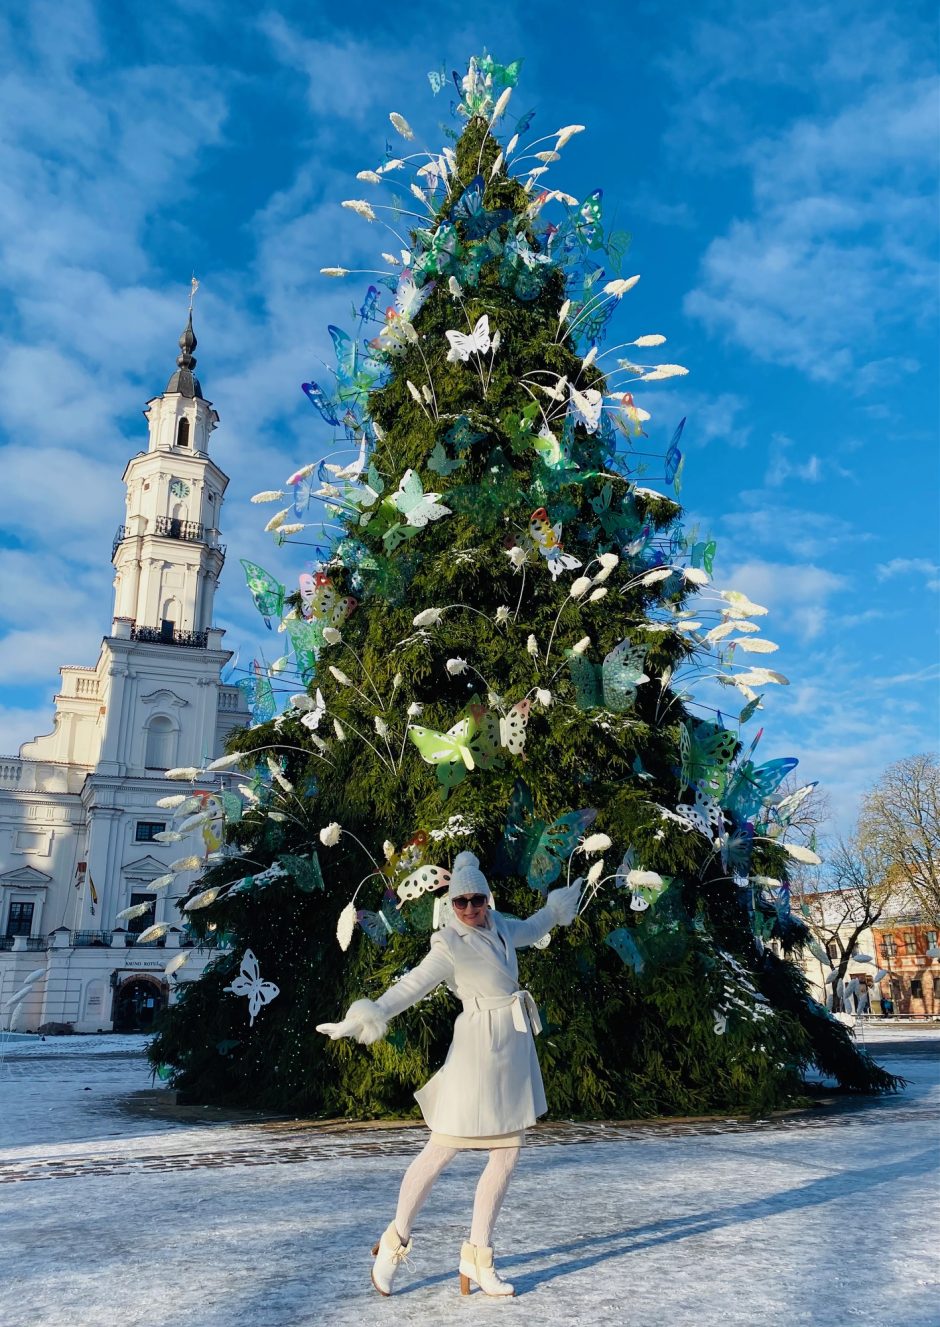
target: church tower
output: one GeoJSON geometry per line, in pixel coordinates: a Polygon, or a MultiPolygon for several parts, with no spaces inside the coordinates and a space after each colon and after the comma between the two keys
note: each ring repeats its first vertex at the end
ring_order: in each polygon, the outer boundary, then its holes
{"type": "MultiPolygon", "coordinates": [[[[0,757],[0,997],[31,972],[30,993],[20,1006],[17,1028],[68,1025],[80,1031],[142,1025],[173,996],[165,952],[193,944],[176,905],[196,871],[174,874],[172,888],[160,884],[174,858],[203,858],[206,848],[197,830],[181,841],[162,841],[170,817],[159,801],[182,787],[165,776],[171,767],[201,767],[222,753],[229,732],[251,721],[242,689],[222,682],[221,672],[231,657],[213,620],[214,599],[226,553],[220,541],[220,513],[228,478],[209,454],[210,438],[220,419],[195,376],[195,340],[191,305],[176,364],[165,390],[146,404],[147,446],[130,460],[124,472],[125,513],[110,550],[115,573],[113,614],[94,667],[63,665],[52,732],[22,744],[18,757],[0,757]],[[140,947],[136,937],[155,922],[165,934],[140,947]],[[45,975],[37,979],[38,951],[46,951],[45,975]],[[147,911],[125,916],[145,903],[147,911]]],[[[211,954],[194,951],[186,970],[197,976],[211,954]]],[[[227,776],[217,774],[199,782],[199,791],[215,792],[227,776]]]]}
{"type": "Polygon", "coordinates": [[[220,510],[228,478],[209,456],[209,437],[219,422],[219,415],[205,398],[194,370],[196,341],[191,314],[179,341],[181,353],[164,393],[149,402],[144,413],[149,425],[148,449],[130,460],[123,477],[126,487],[126,517],[114,540],[113,557],[116,572],[114,618],[132,622],[132,639],[203,647],[212,624],[213,601],[225,555],[219,541],[220,510]]]}

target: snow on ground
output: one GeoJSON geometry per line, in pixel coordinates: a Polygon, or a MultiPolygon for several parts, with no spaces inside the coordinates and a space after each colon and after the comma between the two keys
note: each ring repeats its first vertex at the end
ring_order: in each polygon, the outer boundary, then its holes
{"type": "Polygon", "coordinates": [[[860,1322],[872,1327],[936,1327],[940,1276],[936,1252],[940,1031],[875,1027],[863,1034],[878,1059],[910,1081],[904,1095],[753,1124],[548,1128],[523,1154],[496,1232],[497,1263],[518,1288],[516,1300],[461,1299],[455,1266],[482,1158],[460,1157],[444,1172],[417,1224],[413,1263],[392,1300],[382,1300],[369,1285],[369,1247],[391,1218],[403,1166],[424,1141],[422,1131],[408,1128],[322,1130],[302,1122],[175,1118],[127,1095],[152,1087],[140,1037],[61,1038],[0,1044],[0,1326],[5,1327],[308,1327],[465,1324],[477,1314],[527,1327],[605,1324],[639,1327],[739,1327],[860,1322]]]}

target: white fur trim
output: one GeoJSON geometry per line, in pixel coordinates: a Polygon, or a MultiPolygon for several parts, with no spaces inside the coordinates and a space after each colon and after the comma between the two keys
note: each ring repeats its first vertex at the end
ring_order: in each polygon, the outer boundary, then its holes
{"type": "Polygon", "coordinates": [[[347,1018],[354,1019],[359,1023],[359,1030],[356,1035],[356,1039],[363,1044],[371,1044],[384,1038],[388,1025],[388,1021],[382,1014],[376,1003],[368,999],[361,999],[352,1004],[347,1013],[347,1018]]]}

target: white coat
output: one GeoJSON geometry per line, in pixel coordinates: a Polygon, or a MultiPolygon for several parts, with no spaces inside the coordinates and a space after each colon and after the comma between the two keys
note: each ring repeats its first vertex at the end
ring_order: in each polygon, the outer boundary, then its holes
{"type": "Polygon", "coordinates": [[[444,981],[465,1006],[455,1022],[453,1040],[443,1066],[415,1095],[426,1122],[433,1133],[470,1138],[508,1134],[529,1127],[548,1109],[533,1036],[541,1030],[534,999],[519,988],[516,949],[529,946],[549,932],[556,920],[547,906],[523,921],[490,911],[488,928],[474,928],[456,919],[434,934],[428,955],[375,1002],[379,1015],[388,1020],[409,1008],[444,981]]]}

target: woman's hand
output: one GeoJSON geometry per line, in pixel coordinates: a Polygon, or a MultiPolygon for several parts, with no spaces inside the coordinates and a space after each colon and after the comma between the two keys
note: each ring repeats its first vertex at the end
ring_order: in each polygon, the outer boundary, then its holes
{"type": "Polygon", "coordinates": [[[359,1039],[362,1029],[361,1019],[347,1016],[343,1021],[332,1023],[322,1023],[315,1026],[317,1031],[333,1040],[349,1037],[359,1039]]]}
{"type": "Polygon", "coordinates": [[[369,1045],[383,1038],[386,1032],[388,1020],[372,1000],[362,999],[352,1003],[344,1020],[336,1023],[322,1023],[316,1026],[316,1030],[334,1040],[346,1037],[354,1038],[362,1044],[369,1045]]]}
{"type": "Polygon", "coordinates": [[[581,895],[582,879],[578,878],[569,886],[553,890],[548,894],[545,906],[552,916],[552,925],[570,925],[576,917],[581,895]]]}

